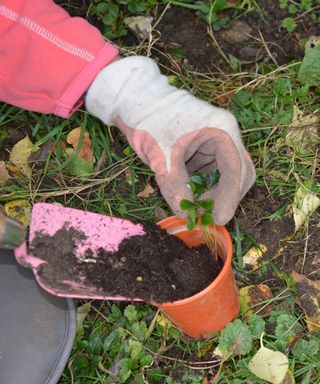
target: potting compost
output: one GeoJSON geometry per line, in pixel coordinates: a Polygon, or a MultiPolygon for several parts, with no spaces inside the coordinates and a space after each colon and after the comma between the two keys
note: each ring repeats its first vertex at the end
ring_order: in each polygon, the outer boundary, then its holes
{"type": "Polygon", "coordinates": [[[219,257],[215,263],[212,253],[205,244],[195,248],[189,248],[179,239],[152,223],[144,223],[143,227],[146,234],[142,236],[133,236],[122,241],[117,251],[109,252],[102,248],[95,252],[88,248],[82,258],[77,258],[75,252],[78,242],[86,238],[86,234],[66,224],[52,236],[37,231],[29,251],[36,257],[46,261],[40,266],[38,273],[41,277],[50,282],[58,288],[63,286],[63,281],[70,281],[81,282],[88,287],[96,287],[100,293],[106,296],[124,296],[130,298],[140,298],[148,302],[152,301],[160,303],[170,302],[189,297],[204,289],[213,281],[222,269],[223,263],[219,257]]]}

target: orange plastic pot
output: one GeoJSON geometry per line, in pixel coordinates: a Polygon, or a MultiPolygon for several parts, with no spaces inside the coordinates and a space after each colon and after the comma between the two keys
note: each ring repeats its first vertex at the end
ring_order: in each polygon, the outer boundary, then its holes
{"type": "MultiPolygon", "coordinates": [[[[234,320],[239,313],[240,307],[240,303],[239,294],[231,268],[232,254],[232,242],[229,234],[225,227],[212,224],[211,229],[216,242],[218,255],[224,261],[224,265],[220,273],[212,283],[199,293],[187,298],[173,302],[156,304],[169,319],[188,336],[199,339],[203,339],[211,337],[213,332],[219,331],[225,327],[227,323],[234,320]]],[[[190,247],[196,247],[204,243],[203,237],[199,228],[189,231],[186,226],[186,220],[175,216],[163,220],[158,223],[159,226],[182,240],[190,247]]]]}

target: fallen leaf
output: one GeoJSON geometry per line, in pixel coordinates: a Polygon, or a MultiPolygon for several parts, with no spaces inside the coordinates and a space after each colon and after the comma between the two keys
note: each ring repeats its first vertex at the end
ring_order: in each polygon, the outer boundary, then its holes
{"type": "Polygon", "coordinates": [[[268,348],[264,347],[263,342],[263,333],[260,339],[261,347],[250,361],[248,365],[248,369],[254,374],[261,379],[273,384],[278,384],[282,383],[286,376],[288,369],[289,365],[289,361],[286,355],[278,351],[275,351],[268,348]]]}
{"type": "MultiPolygon", "coordinates": [[[[68,165],[68,169],[71,174],[80,178],[86,178],[92,174],[93,172],[93,165],[82,159],[76,156],[74,156],[68,165]]],[[[65,151],[68,156],[71,157],[74,155],[74,149],[70,148],[66,148],[65,151]]]]}
{"type": "Polygon", "coordinates": [[[86,302],[86,303],[82,305],[77,308],[77,332],[78,332],[83,329],[83,323],[85,319],[89,313],[91,309],[91,302],[86,302]]]}
{"type": "Polygon", "coordinates": [[[294,197],[294,202],[292,208],[295,225],[295,231],[297,231],[305,222],[310,216],[320,205],[320,199],[306,188],[304,186],[300,186],[297,190],[294,197]]]}
{"type": "Polygon", "coordinates": [[[257,313],[262,316],[270,313],[271,309],[271,305],[264,302],[273,298],[272,292],[269,287],[265,284],[259,284],[257,285],[250,285],[239,289],[240,297],[240,302],[241,312],[244,316],[249,317],[255,313],[257,313]]]}
{"type": "MultiPolygon", "coordinates": [[[[77,157],[82,160],[83,160],[92,165],[94,162],[94,160],[92,148],[91,141],[89,137],[89,133],[86,131],[84,131],[80,149],[79,150],[77,154],[77,157]]],[[[78,127],[69,132],[69,133],[67,137],[67,143],[71,144],[76,151],[79,145],[82,128],[78,127]]]]}
{"type": "Polygon", "coordinates": [[[15,144],[11,151],[10,156],[10,161],[18,168],[22,175],[26,176],[26,177],[30,178],[32,173],[28,160],[33,148],[33,145],[28,136],[26,136],[26,137],[15,144]]]}
{"type": "Polygon", "coordinates": [[[154,188],[148,183],[144,189],[144,190],[138,193],[137,195],[138,197],[142,197],[146,198],[153,194],[154,192],[154,188]]]}
{"type": "Polygon", "coordinates": [[[259,244],[259,245],[248,250],[244,256],[243,257],[243,261],[245,268],[251,271],[255,271],[259,268],[260,268],[263,263],[262,258],[263,254],[267,251],[267,247],[263,244],[259,244]]]}
{"type": "Polygon", "coordinates": [[[51,153],[52,143],[50,140],[41,145],[41,147],[36,151],[31,153],[28,159],[28,161],[34,164],[35,164],[35,166],[39,168],[44,167],[45,163],[51,153]]]}
{"type": "Polygon", "coordinates": [[[305,314],[308,328],[311,331],[320,330],[320,281],[311,280],[300,274],[294,271],[292,274],[294,280],[296,284],[296,293],[295,297],[298,304],[302,309],[305,314]]]}
{"type": "Polygon", "coordinates": [[[0,184],[3,184],[10,179],[9,173],[8,173],[5,162],[4,161],[0,161],[0,184]]]}
{"type": "Polygon", "coordinates": [[[306,45],[305,50],[305,54],[301,65],[300,66],[298,74],[298,79],[301,83],[311,85],[318,86],[320,83],[319,77],[320,65],[320,36],[311,36],[306,45]]]}
{"type": "Polygon", "coordinates": [[[126,17],[124,20],[125,25],[141,39],[148,38],[151,32],[152,28],[152,24],[153,18],[149,16],[133,16],[131,17],[126,17]]]}
{"type": "Polygon", "coordinates": [[[171,321],[163,314],[161,312],[157,315],[156,320],[156,322],[160,325],[165,328],[166,327],[170,328],[172,325],[171,321]]]}
{"type": "Polygon", "coordinates": [[[30,203],[26,200],[25,200],[19,199],[21,200],[16,200],[6,203],[4,206],[5,213],[10,217],[15,219],[20,222],[25,226],[27,227],[29,225],[30,219],[31,207],[30,203]]]}

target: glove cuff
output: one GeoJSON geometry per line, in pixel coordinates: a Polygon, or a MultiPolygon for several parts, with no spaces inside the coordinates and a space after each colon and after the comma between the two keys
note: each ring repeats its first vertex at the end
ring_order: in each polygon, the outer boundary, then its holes
{"type": "Polygon", "coordinates": [[[146,106],[159,99],[166,96],[171,93],[176,91],[176,88],[169,85],[166,77],[162,75],[156,63],[151,59],[141,56],[130,56],[132,57],[123,58],[112,63],[101,71],[88,89],[85,100],[87,110],[106,124],[113,124],[118,116],[130,126],[137,126],[146,106]]]}

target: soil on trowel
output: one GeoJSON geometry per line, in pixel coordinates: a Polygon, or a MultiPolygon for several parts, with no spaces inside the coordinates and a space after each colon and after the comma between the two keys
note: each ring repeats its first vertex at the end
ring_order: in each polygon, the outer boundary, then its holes
{"type": "Polygon", "coordinates": [[[146,301],[165,302],[171,302],[191,296],[207,287],[216,277],[222,269],[223,263],[219,257],[216,263],[212,254],[205,244],[195,248],[189,248],[179,239],[169,234],[152,223],[143,223],[145,235],[141,236],[134,236],[123,240],[116,252],[109,252],[101,248],[94,253],[91,249],[87,249],[83,257],[79,258],[74,254],[78,243],[87,237],[84,233],[69,226],[66,224],[52,236],[38,232],[32,242],[30,252],[35,256],[46,261],[38,270],[38,274],[46,283],[68,293],[68,286],[67,281],[74,281],[89,288],[87,292],[94,287],[100,296],[124,296],[130,298],[140,298],[146,301]]]}

